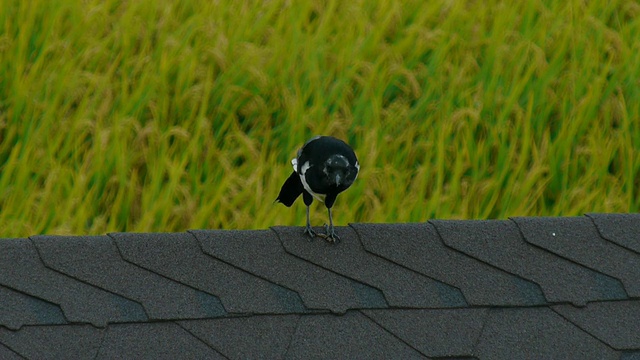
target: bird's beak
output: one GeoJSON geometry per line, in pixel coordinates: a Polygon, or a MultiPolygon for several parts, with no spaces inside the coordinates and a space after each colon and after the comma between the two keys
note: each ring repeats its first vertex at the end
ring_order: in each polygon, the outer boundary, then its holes
{"type": "Polygon", "coordinates": [[[340,186],[342,179],[342,177],[340,173],[339,173],[335,175],[335,181],[336,185],[340,186]]]}

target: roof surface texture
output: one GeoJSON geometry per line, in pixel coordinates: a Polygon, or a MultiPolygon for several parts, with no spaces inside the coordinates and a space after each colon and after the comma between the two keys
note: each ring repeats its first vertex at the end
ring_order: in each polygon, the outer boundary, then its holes
{"type": "Polygon", "coordinates": [[[152,234],[116,233],[103,236],[35,236],[25,239],[0,239],[0,359],[41,358],[105,359],[116,358],[195,358],[246,359],[371,358],[586,359],[640,359],[640,214],[592,214],[569,218],[517,218],[489,221],[435,221],[407,224],[355,224],[337,229],[343,240],[334,246],[319,238],[310,242],[298,226],[249,231],[210,230],[152,234]]]}

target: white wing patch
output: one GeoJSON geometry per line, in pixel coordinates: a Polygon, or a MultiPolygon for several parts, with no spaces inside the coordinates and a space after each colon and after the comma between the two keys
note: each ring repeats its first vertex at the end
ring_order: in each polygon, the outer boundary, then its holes
{"type": "Polygon", "coordinates": [[[355,178],[356,180],[359,173],[360,167],[358,160],[357,162],[356,160],[355,166],[357,170],[356,175],[354,178],[354,180],[355,182],[355,178]]]}
{"type": "Polygon", "coordinates": [[[300,174],[304,176],[305,175],[307,171],[311,166],[309,162],[309,160],[302,165],[300,174]]]}
{"type": "Polygon", "coordinates": [[[294,172],[298,173],[297,172],[297,158],[293,158],[291,161],[291,163],[293,167],[294,172]]]}
{"type": "Polygon", "coordinates": [[[316,199],[321,202],[325,202],[326,195],[324,194],[320,194],[316,193],[312,190],[311,189],[306,180],[306,176],[305,175],[308,169],[311,168],[309,161],[306,161],[302,166],[299,173],[304,189],[308,192],[316,199]]]}

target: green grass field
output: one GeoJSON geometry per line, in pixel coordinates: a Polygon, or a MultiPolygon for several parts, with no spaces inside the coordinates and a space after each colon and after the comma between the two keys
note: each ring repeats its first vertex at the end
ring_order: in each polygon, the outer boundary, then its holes
{"type": "MultiPolygon", "coordinates": [[[[303,142],[315,134],[335,135],[353,144],[363,169],[354,186],[339,197],[333,212],[338,226],[353,222],[410,222],[435,218],[477,219],[543,215],[568,216],[592,212],[637,212],[640,208],[640,77],[640,6],[637,1],[496,1],[284,1],[186,0],[97,1],[0,0],[0,238],[42,234],[99,234],[116,231],[181,231],[192,228],[254,229],[277,225],[303,225],[305,213],[301,200],[290,209],[273,202],[291,170],[289,161],[303,142]]],[[[314,226],[327,222],[326,209],[316,203],[312,209],[314,226]]]]}

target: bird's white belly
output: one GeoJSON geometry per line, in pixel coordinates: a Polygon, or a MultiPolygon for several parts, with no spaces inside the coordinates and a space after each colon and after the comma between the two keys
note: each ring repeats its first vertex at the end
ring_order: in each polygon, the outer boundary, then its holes
{"type": "MultiPolygon", "coordinates": [[[[306,180],[306,174],[307,170],[311,167],[308,161],[302,165],[299,175],[304,188],[307,192],[308,192],[316,199],[321,202],[325,202],[326,195],[324,194],[319,194],[313,191],[308,184],[306,180]]],[[[293,161],[292,159],[292,163],[294,166],[294,170],[296,170],[297,162],[295,158],[293,161]]]]}

